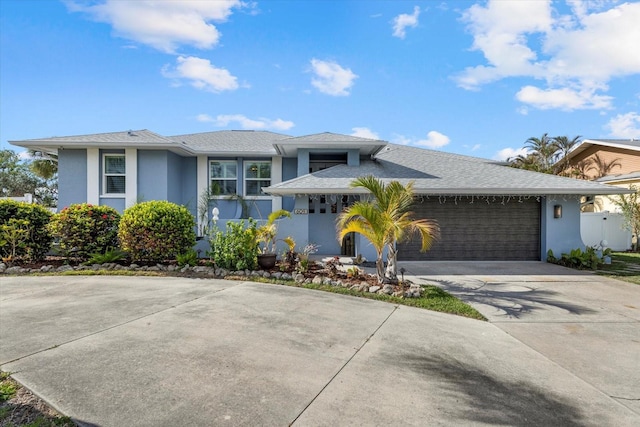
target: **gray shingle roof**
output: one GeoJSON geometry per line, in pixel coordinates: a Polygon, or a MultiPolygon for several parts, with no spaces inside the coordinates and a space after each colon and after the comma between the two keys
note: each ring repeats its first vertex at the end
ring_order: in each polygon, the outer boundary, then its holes
{"type": "Polygon", "coordinates": [[[272,144],[276,141],[290,137],[287,135],[265,131],[235,130],[233,131],[217,131],[202,133],[172,136],[172,140],[183,143],[194,150],[199,152],[220,154],[233,153],[277,154],[272,144]]]}
{"type": "Polygon", "coordinates": [[[46,143],[50,142],[81,143],[103,143],[107,144],[122,143],[130,144],[135,143],[156,143],[171,144],[175,143],[174,141],[151,131],[144,129],[142,130],[135,130],[83,135],[44,138],[19,141],[20,142],[46,143]]]}
{"type": "Polygon", "coordinates": [[[618,194],[620,189],[603,184],[512,168],[489,160],[411,147],[390,144],[376,156],[376,161],[364,161],[359,167],[340,165],[268,187],[268,192],[275,194],[318,194],[340,192],[345,193],[363,191],[349,188],[350,183],[359,176],[372,175],[387,181],[396,179],[404,184],[414,180],[414,188],[418,194],[451,195],[519,195],[570,194],[618,194]]]}
{"type": "Polygon", "coordinates": [[[373,139],[354,136],[348,135],[339,134],[328,132],[324,132],[315,134],[297,137],[291,137],[281,142],[303,143],[308,142],[359,142],[374,141],[379,142],[380,140],[373,139]]]}
{"type": "Polygon", "coordinates": [[[640,179],[640,171],[632,172],[631,173],[614,175],[608,175],[595,180],[597,182],[613,182],[631,180],[635,180],[640,179]]]}

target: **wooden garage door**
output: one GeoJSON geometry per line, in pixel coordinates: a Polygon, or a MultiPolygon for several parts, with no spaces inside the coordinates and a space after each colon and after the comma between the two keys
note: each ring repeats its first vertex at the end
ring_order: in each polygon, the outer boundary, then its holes
{"type": "Polygon", "coordinates": [[[534,199],[509,201],[502,204],[501,196],[497,201],[475,200],[472,204],[465,198],[455,204],[453,198],[447,198],[445,202],[437,199],[426,200],[415,206],[414,211],[417,217],[423,217],[437,220],[441,229],[441,237],[427,253],[419,253],[420,243],[416,236],[412,242],[399,244],[398,259],[403,260],[540,260],[540,203],[534,199]]]}

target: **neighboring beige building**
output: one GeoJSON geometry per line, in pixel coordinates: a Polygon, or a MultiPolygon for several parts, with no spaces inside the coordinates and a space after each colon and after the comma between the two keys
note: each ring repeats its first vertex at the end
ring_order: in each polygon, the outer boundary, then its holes
{"type": "MultiPolygon", "coordinates": [[[[582,178],[620,187],[628,188],[632,185],[640,186],[640,140],[632,139],[628,140],[610,139],[585,139],[571,150],[567,157],[571,170],[582,178]],[[597,157],[603,165],[618,163],[607,171],[598,167],[596,159],[597,157]]],[[[618,209],[608,196],[587,196],[582,199],[582,212],[618,212],[618,209]]]]}

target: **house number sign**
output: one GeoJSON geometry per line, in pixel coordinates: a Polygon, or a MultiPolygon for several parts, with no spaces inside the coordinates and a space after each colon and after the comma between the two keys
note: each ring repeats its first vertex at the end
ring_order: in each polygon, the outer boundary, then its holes
{"type": "Polygon", "coordinates": [[[299,215],[307,215],[308,213],[308,209],[294,209],[294,214],[299,215]]]}

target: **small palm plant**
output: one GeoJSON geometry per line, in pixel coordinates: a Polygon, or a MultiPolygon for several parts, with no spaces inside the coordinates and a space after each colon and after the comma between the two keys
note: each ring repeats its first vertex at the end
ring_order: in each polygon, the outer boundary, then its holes
{"type": "Polygon", "coordinates": [[[262,254],[272,254],[276,252],[277,235],[278,227],[276,221],[284,217],[290,218],[291,216],[290,212],[283,209],[272,212],[268,217],[266,223],[258,228],[256,238],[258,243],[263,245],[260,250],[262,254]]]}
{"type": "Polygon", "coordinates": [[[380,180],[372,176],[365,176],[357,179],[351,183],[351,187],[367,189],[373,196],[373,201],[359,201],[355,203],[339,215],[337,223],[338,237],[339,242],[350,232],[359,233],[371,242],[377,252],[376,265],[376,274],[380,283],[388,282],[397,283],[397,242],[409,240],[415,233],[421,237],[421,252],[429,249],[433,243],[439,236],[439,226],[434,220],[426,219],[415,219],[411,208],[414,202],[413,181],[404,186],[399,181],[392,181],[386,185],[380,180]],[[387,248],[387,267],[385,272],[383,260],[383,250],[387,248]]]}

